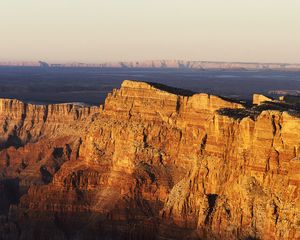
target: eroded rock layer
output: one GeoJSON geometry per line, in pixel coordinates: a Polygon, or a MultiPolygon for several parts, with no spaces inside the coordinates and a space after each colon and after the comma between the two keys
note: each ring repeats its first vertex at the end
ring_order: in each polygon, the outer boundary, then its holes
{"type": "Polygon", "coordinates": [[[0,191],[4,193],[0,200],[1,204],[0,235],[3,239],[300,239],[300,120],[295,110],[284,109],[283,105],[271,111],[263,102],[259,107],[248,108],[241,103],[206,94],[197,94],[156,84],[130,81],[124,81],[121,88],[109,94],[102,108],[81,108],[70,105],[37,106],[24,104],[15,100],[1,100],[0,109],[1,144],[0,159],[1,178],[0,191]]]}

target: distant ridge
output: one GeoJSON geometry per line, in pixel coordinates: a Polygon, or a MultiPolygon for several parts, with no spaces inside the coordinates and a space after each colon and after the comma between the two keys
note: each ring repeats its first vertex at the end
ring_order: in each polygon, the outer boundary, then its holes
{"type": "Polygon", "coordinates": [[[31,67],[51,67],[61,67],[96,68],[133,68],[166,69],[184,69],[207,70],[213,70],[211,69],[220,70],[270,70],[293,71],[300,71],[300,64],[284,63],[266,63],[244,62],[229,62],[207,61],[196,61],[174,60],[148,60],[146,61],[131,61],[125,62],[121,61],[117,62],[106,62],[98,64],[81,63],[77,62],[67,63],[49,63],[42,61],[31,62],[5,61],[0,62],[0,66],[8,66],[31,67]]]}

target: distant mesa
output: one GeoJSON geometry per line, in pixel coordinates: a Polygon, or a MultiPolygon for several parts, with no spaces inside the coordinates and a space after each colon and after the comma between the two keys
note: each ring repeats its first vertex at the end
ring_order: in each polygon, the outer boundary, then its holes
{"type": "Polygon", "coordinates": [[[259,105],[265,102],[271,102],[274,100],[270,98],[260,94],[253,94],[253,104],[255,105],[259,105]]]}
{"type": "Polygon", "coordinates": [[[293,104],[300,104],[300,96],[298,95],[283,95],[285,96],[281,96],[278,98],[282,101],[287,102],[293,104]]]}
{"type": "Polygon", "coordinates": [[[87,63],[78,62],[62,63],[47,63],[43,61],[33,62],[0,62],[0,66],[15,66],[32,67],[36,66],[45,67],[64,67],[87,68],[139,68],[144,69],[142,68],[163,69],[175,69],[198,70],[243,70],[249,71],[262,70],[266,71],[267,70],[294,71],[300,71],[300,64],[278,63],[266,63],[244,62],[229,62],[207,61],[196,61],[174,60],[146,60],[144,61],[132,61],[106,62],[93,64],[87,63]]]}
{"type": "Polygon", "coordinates": [[[278,99],[271,98],[263,95],[261,94],[253,94],[253,102],[252,102],[255,107],[255,105],[257,106],[265,104],[271,104],[279,106],[284,106],[282,105],[290,106],[290,107],[292,109],[296,107],[298,109],[300,105],[300,96],[298,95],[283,95],[278,97],[278,99]],[[293,107],[291,107],[291,106],[295,106],[293,107]]]}
{"type": "Polygon", "coordinates": [[[294,90],[296,89],[288,90],[283,89],[281,90],[271,90],[267,93],[274,95],[287,95],[300,96],[300,90],[294,90]]]}
{"type": "Polygon", "coordinates": [[[39,61],[40,67],[47,68],[49,68],[49,64],[47,62],[39,61]]]}

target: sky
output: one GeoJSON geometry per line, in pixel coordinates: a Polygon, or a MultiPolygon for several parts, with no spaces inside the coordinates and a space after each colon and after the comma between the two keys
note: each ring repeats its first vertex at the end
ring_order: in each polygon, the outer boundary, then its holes
{"type": "Polygon", "coordinates": [[[118,61],[172,59],[218,61],[269,62],[283,62],[300,63],[300,0],[295,0],[0,0],[0,60],[24,61],[35,60],[42,60],[52,62],[75,62],[98,63],[108,61],[118,61]]]}

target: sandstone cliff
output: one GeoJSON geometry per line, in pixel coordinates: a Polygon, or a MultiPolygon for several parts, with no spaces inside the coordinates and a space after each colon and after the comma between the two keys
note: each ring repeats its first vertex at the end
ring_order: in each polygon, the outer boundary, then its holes
{"type": "Polygon", "coordinates": [[[0,151],[0,161],[1,173],[0,178],[10,178],[22,176],[21,183],[28,185],[32,184],[31,180],[38,176],[38,179],[42,179],[44,174],[49,174],[48,179],[64,161],[58,160],[63,157],[71,159],[76,157],[76,149],[80,143],[84,128],[90,116],[100,111],[98,107],[81,107],[68,104],[46,105],[38,105],[26,104],[17,100],[9,99],[0,99],[0,151]],[[52,171],[51,175],[48,171],[52,171]],[[25,184],[27,180],[28,184],[25,184]]]}
{"type": "Polygon", "coordinates": [[[13,179],[13,184],[1,183],[4,189],[20,188],[17,196],[8,196],[2,200],[9,208],[3,208],[4,217],[0,220],[0,234],[7,239],[300,239],[300,119],[296,110],[290,110],[282,105],[274,111],[274,106],[265,105],[249,108],[241,103],[211,95],[194,93],[157,84],[129,81],[124,81],[121,87],[107,96],[104,106],[99,109],[82,108],[78,109],[68,105],[42,106],[27,105],[15,100],[2,100],[0,107],[0,120],[2,143],[0,154],[0,167],[3,179],[13,179]]]}

